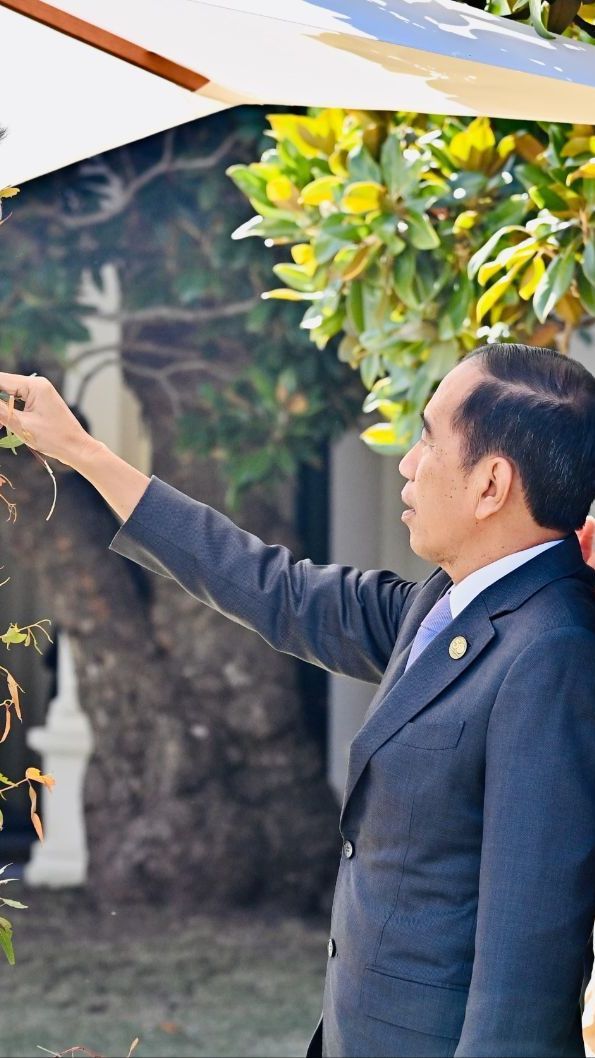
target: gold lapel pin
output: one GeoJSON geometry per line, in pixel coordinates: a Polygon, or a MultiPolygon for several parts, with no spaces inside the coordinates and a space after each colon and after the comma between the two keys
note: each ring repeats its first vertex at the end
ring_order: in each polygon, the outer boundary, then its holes
{"type": "Polygon", "coordinates": [[[464,636],[456,636],[451,642],[449,646],[449,653],[450,657],[456,660],[460,659],[466,652],[468,648],[468,643],[464,636]]]}

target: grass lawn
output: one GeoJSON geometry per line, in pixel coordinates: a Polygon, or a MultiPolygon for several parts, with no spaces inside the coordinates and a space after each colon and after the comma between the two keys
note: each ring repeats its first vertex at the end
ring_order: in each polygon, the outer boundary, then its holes
{"type": "Polygon", "coordinates": [[[40,1058],[39,1045],[55,1053],[80,1044],[109,1058],[125,1056],[135,1035],[141,1038],[135,1056],[142,1058],[191,1058],[225,1056],[232,1058],[303,1055],[320,1012],[326,957],[327,923],[284,917],[262,910],[214,917],[139,906],[116,912],[92,910],[84,896],[73,892],[53,893],[14,885],[14,896],[30,906],[28,910],[12,912],[17,966],[0,963],[2,1010],[0,1016],[0,1058],[40,1058]]]}

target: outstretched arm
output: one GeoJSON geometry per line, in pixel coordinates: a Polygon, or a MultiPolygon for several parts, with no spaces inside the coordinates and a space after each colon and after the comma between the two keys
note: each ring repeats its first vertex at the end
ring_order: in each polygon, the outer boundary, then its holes
{"type": "Polygon", "coordinates": [[[124,523],[112,541],[110,548],[154,571],[177,581],[189,594],[258,633],[272,646],[332,671],[379,684],[392,652],[402,614],[417,586],[386,570],[361,571],[345,565],[316,565],[307,559],[296,562],[286,547],[264,543],[209,506],[191,498],[155,477],[149,478],[85,432],[49,379],[0,372],[0,390],[23,399],[26,405],[21,411],[0,399],[0,423],[7,426],[34,449],[74,468],[91,482],[124,523]]]}
{"type": "Polygon", "coordinates": [[[239,527],[224,514],[153,476],[141,499],[110,544],[110,548],[157,573],[173,578],[191,595],[239,623],[259,633],[271,646],[331,671],[379,684],[394,647],[399,623],[411,592],[418,587],[388,570],[361,570],[341,564],[315,565],[309,558],[297,561],[286,547],[276,544],[270,545],[239,527]]]}

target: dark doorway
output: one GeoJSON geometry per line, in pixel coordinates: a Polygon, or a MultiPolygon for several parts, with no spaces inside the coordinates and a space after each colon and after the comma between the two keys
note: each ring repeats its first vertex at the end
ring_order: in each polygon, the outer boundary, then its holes
{"type": "MultiPolygon", "coordinates": [[[[320,447],[320,468],[300,463],[296,493],[295,525],[303,543],[303,555],[317,564],[329,563],[329,445],[325,441],[320,447]]],[[[319,667],[303,662],[297,659],[300,690],[304,706],[304,714],[308,730],[319,744],[326,760],[328,738],[327,727],[328,674],[319,667]]]]}

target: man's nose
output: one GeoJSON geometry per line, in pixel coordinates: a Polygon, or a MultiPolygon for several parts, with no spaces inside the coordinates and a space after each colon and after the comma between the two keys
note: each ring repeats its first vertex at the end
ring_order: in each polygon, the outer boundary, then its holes
{"type": "Polygon", "coordinates": [[[413,454],[417,445],[413,445],[402,458],[398,468],[401,475],[406,478],[412,480],[415,476],[415,460],[413,454]]]}

